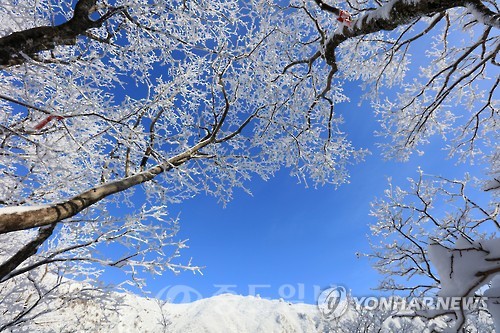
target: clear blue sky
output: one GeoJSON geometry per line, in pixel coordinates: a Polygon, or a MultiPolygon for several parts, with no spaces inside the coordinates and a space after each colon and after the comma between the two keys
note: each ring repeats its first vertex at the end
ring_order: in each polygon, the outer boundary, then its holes
{"type": "Polygon", "coordinates": [[[176,276],[167,272],[164,276],[147,279],[147,288],[153,295],[176,302],[194,300],[200,297],[209,297],[221,291],[222,286],[238,294],[259,294],[263,297],[314,303],[317,290],[333,284],[342,284],[352,291],[353,295],[373,295],[378,292],[372,290],[380,278],[365,257],[356,257],[356,252],[368,252],[369,248],[367,237],[370,224],[375,222],[374,218],[369,216],[370,202],[377,196],[382,196],[387,184],[387,177],[391,175],[395,184],[404,186],[406,177],[416,177],[417,166],[421,166],[425,172],[450,177],[463,177],[465,171],[475,170],[467,165],[455,165],[454,161],[445,161],[446,152],[441,151],[442,142],[438,139],[428,146],[423,156],[415,156],[407,163],[384,161],[375,145],[374,131],[378,126],[368,105],[357,107],[358,90],[352,86],[350,95],[352,102],[339,105],[336,110],[344,115],[346,122],[344,128],[353,142],[359,147],[369,148],[373,153],[363,162],[352,166],[350,183],[336,189],[330,186],[307,188],[288,175],[288,170],[283,170],[267,183],[255,177],[249,185],[254,196],[250,196],[240,191],[236,192],[235,199],[224,208],[212,197],[200,196],[170,208],[174,217],[180,212],[181,224],[180,238],[189,238],[189,248],[181,252],[186,262],[192,256],[194,264],[204,266],[203,275],[186,272],[176,276]]]}

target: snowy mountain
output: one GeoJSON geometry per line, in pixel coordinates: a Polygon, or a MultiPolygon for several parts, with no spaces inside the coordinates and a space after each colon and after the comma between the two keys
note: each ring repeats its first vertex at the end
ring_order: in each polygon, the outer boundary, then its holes
{"type": "MultiPolygon", "coordinates": [[[[272,300],[251,296],[242,296],[231,294],[222,294],[190,303],[178,304],[168,303],[157,299],[141,297],[130,293],[102,293],[88,285],[67,280],[68,284],[62,284],[57,294],[39,307],[36,311],[27,310],[25,317],[9,327],[5,327],[9,310],[4,310],[0,319],[0,331],[13,332],[56,332],[60,333],[79,332],[125,333],[296,333],[362,333],[423,333],[434,332],[434,328],[444,329],[449,325],[442,320],[424,322],[419,318],[394,316],[394,311],[375,311],[364,308],[348,307],[346,313],[338,320],[325,320],[316,305],[291,303],[281,300],[272,300]]],[[[493,332],[490,319],[484,318],[473,323],[471,332],[477,333],[493,332]]]]}
{"type": "Polygon", "coordinates": [[[262,299],[251,296],[241,296],[229,294],[224,294],[186,304],[165,304],[162,308],[166,321],[163,321],[159,306],[154,300],[137,298],[130,298],[129,306],[120,311],[120,323],[114,332],[136,332],[134,318],[140,317],[142,320],[138,323],[140,331],[161,332],[166,327],[166,331],[184,333],[193,332],[280,332],[320,332],[323,322],[318,310],[314,305],[298,304],[291,304],[283,301],[262,299]]]}
{"type": "Polygon", "coordinates": [[[263,299],[251,296],[242,296],[230,294],[224,294],[186,304],[173,304],[129,294],[121,294],[119,303],[109,302],[105,309],[101,303],[95,303],[91,300],[65,310],[39,317],[27,331],[32,332],[100,332],[120,333],[137,332],[201,333],[230,332],[264,332],[268,333],[317,332],[324,332],[327,326],[316,306],[305,304],[292,304],[284,301],[263,299]]]}

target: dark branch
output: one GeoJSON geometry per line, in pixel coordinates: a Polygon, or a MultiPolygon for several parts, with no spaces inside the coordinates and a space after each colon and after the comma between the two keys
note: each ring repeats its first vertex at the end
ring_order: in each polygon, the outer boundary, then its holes
{"type": "Polygon", "coordinates": [[[37,252],[39,247],[51,236],[56,225],[56,223],[50,225],[39,228],[37,237],[25,245],[15,254],[9,259],[7,261],[0,265],[0,283],[7,276],[15,269],[26,260],[37,252]]]}
{"type": "Polygon", "coordinates": [[[332,13],[338,16],[340,15],[340,10],[337,8],[324,3],[323,1],[319,0],[315,0],[315,1],[321,9],[332,13]]]}
{"type": "Polygon", "coordinates": [[[31,58],[40,52],[54,49],[57,45],[75,45],[77,37],[84,34],[88,29],[99,27],[109,18],[122,9],[114,8],[95,21],[89,17],[94,11],[96,0],[79,0],[76,5],[73,17],[68,21],[56,26],[42,26],[16,32],[4,37],[0,38],[0,69],[24,63],[27,57],[31,58]]]}
{"type": "Polygon", "coordinates": [[[387,4],[374,11],[371,11],[352,22],[351,27],[344,26],[341,32],[335,34],[327,40],[325,47],[325,58],[330,66],[336,67],[335,50],[338,45],[350,38],[356,37],[373,33],[384,30],[390,31],[402,25],[407,24],[421,17],[436,14],[455,7],[463,7],[474,1],[457,0],[453,1],[433,0],[410,2],[403,0],[399,0],[387,4]],[[389,10],[384,6],[392,6],[389,10]],[[383,11],[385,15],[379,15],[383,11]]]}

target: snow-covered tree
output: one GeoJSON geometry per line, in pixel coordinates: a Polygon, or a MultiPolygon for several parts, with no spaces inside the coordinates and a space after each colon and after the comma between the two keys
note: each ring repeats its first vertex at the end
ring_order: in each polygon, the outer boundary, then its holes
{"type": "Polygon", "coordinates": [[[349,304],[347,313],[335,320],[330,320],[329,325],[324,333],[341,333],[345,332],[356,333],[378,333],[382,332],[387,333],[414,333],[424,331],[427,325],[420,320],[412,320],[412,318],[402,318],[392,316],[398,312],[387,309],[368,309],[365,307],[357,305],[352,299],[346,299],[349,304]]]}
{"type": "MultiPolygon", "coordinates": [[[[392,292],[399,291],[410,297],[458,297],[463,298],[484,296],[484,287],[492,283],[493,277],[500,272],[500,240],[495,237],[500,225],[498,217],[500,206],[497,199],[489,203],[477,190],[470,189],[472,179],[458,180],[426,175],[420,169],[417,179],[409,178],[409,190],[391,184],[384,197],[373,202],[372,214],[379,222],[371,227],[376,238],[372,241],[373,252],[369,255],[375,259],[375,267],[384,277],[378,289],[392,292]]],[[[418,309],[403,316],[431,319],[439,318],[448,322],[451,332],[486,332],[489,317],[486,313],[488,308],[496,321],[500,319],[496,310],[492,311],[492,305],[498,303],[498,291],[491,288],[485,294],[490,297],[488,307],[478,302],[476,306],[468,306],[463,302],[455,309],[418,309]]],[[[434,332],[442,332],[443,328],[435,327],[434,332]]]]}
{"type": "Polygon", "coordinates": [[[366,90],[366,96],[381,121],[386,157],[406,159],[437,134],[447,138],[449,153],[465,160],[491,159],[491,179],[499,168],[495,132],[498,128],[498,103],[493,97],[499,82],[497,67],[499,15],[496,2],[476,0],[414,0],[324,2],[320,1],[225,0],[195,1],[86,0],[64,1],[54,0],[0,1],[0,104],[3,111],[0,115],[0,231],[2,235],[0,277],[2,283],[38,270],[95,280],[101,271],[96,267],[123,267],[132,273],[132,280],[140,284],[140,272],[199,268],[176,260],[184,242],[176,239],[177,221],[166,216],[168,203],[178,202],[202,192],[213,195],[223,202],[230,200],[235,187],[244,188],[251,177],[270,178],[280,167],[288,167],[292,175],[307,183],[340,185],[348,180],[347,165],[364,157],[366,149],[353,147],[341,127],[342,115],[335,112],[335,104],[349,100],[342,88],[347,81],[360,82],[366,90]],[[426,59],[411,66],[411,52],[425,53],[426,59]],[[127,216],[116,208],[129,207],[127,216]]]}

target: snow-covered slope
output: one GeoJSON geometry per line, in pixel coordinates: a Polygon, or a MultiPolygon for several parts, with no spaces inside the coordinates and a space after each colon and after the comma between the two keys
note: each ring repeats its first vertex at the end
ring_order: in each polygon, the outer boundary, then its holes
{"type": "Polygon", "coordinates": [[[243,333],[248,332],[285,333],[302,332],[300,333],[324,332],[326,323],[322,318],[316,306],[304,304],[292,304],[284,301],[263,299],[251,296],[241,296],[230,294],[224,294],[186,304],[173,304],[129,294],[115,294],[117,298],[109,301],[108,306],[103,306],[102,300],[98,302],[89,300],[73,307],[37,318],[28,330],[30,332],[86,332],[135,333],[139,332],[200,333],[243,333]]]}
{"type": "MultiPolygon", "coordinates": [[[[173,304],[150,298],[145,298],[130,293],[106,292],[98,291],[95,287],[70,280],[64,280],[54,295],[32,311],[25,307],[26,315],[14,323],[10,312],[18,313],[20,310],[7,305],[13,301],[9,298],[0,301],[5,306],[0,309],[0,331],[11,332],[55,332],[59,333],[80,332],[123,333],[233,333],[307,333],[311,332],[332,333],[376,333],[423,333],[434,332],[433,328],[446,328],[449,324],[442,319],[424,322],[420,318],[393,316],[394,310],[374,310],[353,305],[348,307],[346,312],[339,320],[325,320],[316,305],[295,304],[280,300],[262,299],[258,297],[224,294],[184,304],[173,304]]],[[[481,333],[492,332],[491,321],[483,316],[470,325],[472,333],[481,333]]],[[[43,296],[47,288],[37,285],[39,294],[43,296]]],[[[32,292],[28,297],[35,297],[32,292]]]]}
{"type": "Polygon", "coordinates": [[[138,329],[144,332],[172,332],[186,333],[217,332],[288,332],[317,332],[322,330],[322,319],[318,310],[314,305],[298,304],[291,304],[283,301],[262,299],[250,296],[241,296],[229,294],[224,294],[186,304],[165,304],[161,307],[155,300],[127,296],[126,306],[120,308],[118,322],[115,332],[137,332],[138,329]]]}

